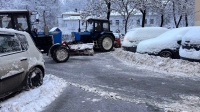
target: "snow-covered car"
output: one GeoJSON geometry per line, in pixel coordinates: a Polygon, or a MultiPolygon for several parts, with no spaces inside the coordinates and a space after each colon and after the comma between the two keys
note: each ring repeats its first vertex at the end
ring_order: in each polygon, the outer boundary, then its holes
{"type": "Polygon", "coordinates": [[[158,36],[158,37],[146,40],[143,41],[138,44],[137,48],[137,52],[140,53],[146,53],[163,57],[167,57],[176,59],[180,58],[179,54],[180,42],[182,38],[187,32],[191,27],[183,27],[181,28],[176,28],[168,31],[158,36]]]}
{"type": "Polygon", "coordinates": [[[36,87],[42,85],[45,72],[44,61],[43,56],[39,50],[37,48],[32,40],[30,35],[27,33],[22,31],[18,31],[11,29],[0,28],[0,99],[18,90],[35,88],[36,87]]]}
{"type": "Polygon", "coordinates": [[[180,49],[179,48],[179,53],[181,58],[184,59],[192,61],[196,61],[200,62],[200,27],[196,27],[192,28],[183,36],[180,49]]]}
{"type": "Polygon", "coordinates": [[[118,48],[121,47],[121,43],[122,35],[121,33],[113,33],[115,37],[114,46],[114,47],[118,48]]]}
{"type": "Polygon", "coordinates": [[[167,31],[169,30],[167,28],[157,27],[145,27],[143,28],[136,28],[132,29],[126,33],[123,41],[122,44],[123,49],[129,51],[136,52],[137,46],[138,43],[142,41],[147,39],[154,38],[167,31]]]}

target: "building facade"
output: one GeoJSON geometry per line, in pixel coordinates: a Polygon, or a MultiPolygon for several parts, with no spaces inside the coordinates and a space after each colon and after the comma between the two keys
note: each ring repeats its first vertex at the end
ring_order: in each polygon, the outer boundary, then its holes
{"type": "MultiPolygon", "coordinates": [[[[58,26],[62,31],[64,35],[71,35],[71,32],[77,32],[80,25],[80,30],[83,31],[85,30],[85,25],[83,21],[81,19],[81,13],[77,12],[64,12],[61,17],[58,17],[58,26]]],[[[115,33],[120,33],[125,34],[125,27],[124,29],[125,22],[121,15],[116,13],[112,13],[110,16],[110,29],[115,33]]],[[[129,23],[128,24],[128,29],[139,27],[141,27],[142,21],[142,15],[140,14],[136,15],[133,15],[130,19],[129,23]]],[[[157,26],[157,21],[156,23],[158,16],[156,15],[147,15],[145,22],[145,26],[149,27],[153,26],[157,26]]]]}
{"type": "Polygon", "coordinates": [[[195,10],[194,17],[195,15],[194,19],[194,22],[195,26],[200,26],[200,0],[195,0],[195,10]]]}

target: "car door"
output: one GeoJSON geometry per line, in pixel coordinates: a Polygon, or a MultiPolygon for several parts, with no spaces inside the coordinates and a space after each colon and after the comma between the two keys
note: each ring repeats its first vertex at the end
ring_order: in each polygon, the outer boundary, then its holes
{"type": "Polygon", "coordinates": [[[28,67],[28,52],[25,52],[27,51],[23,49],[19,39],[16,35],[16,34],[9,35],[5,34],[0,34],[0,94],[6,93],[11,91],[12,90],[13,90],[21,84],[25,75],[28,67]]]}

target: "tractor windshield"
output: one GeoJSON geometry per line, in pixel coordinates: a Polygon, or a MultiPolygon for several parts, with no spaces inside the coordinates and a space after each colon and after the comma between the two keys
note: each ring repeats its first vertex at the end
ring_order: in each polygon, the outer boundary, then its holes
{"type": "Polygon", "coordinates": [[[26,16],[22,15],[13,15],[13,19],[12,21],[11,15],[6,14],[4,15],[0,15],[0,28],[10,28],[18,30],[23,31],[27,30],[28,27],[27,20],[26,16]]]}
{"type": "Polygon", "coordinates": [[[93,21],[87,21],[87,31],[92,32],[93,30],[93,21]]]}
{"type": "Polygon", "coordinates": [[[7,15],[0,15],[0,27],[3,28],[13,28],[11,18],[11,16],[7,15]]]}
{"type": "Polygon", "coordinates": [[[24,15],[18,15],[14,16],[14,22],[16,31],[17,30],[23,31],[28,29],[27,20],[26,16],[24,15]]]}

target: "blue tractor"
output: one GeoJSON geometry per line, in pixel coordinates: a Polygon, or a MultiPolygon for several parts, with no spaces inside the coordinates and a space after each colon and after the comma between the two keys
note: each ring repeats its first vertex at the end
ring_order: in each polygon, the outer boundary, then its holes
{"type": "Polygon", "coordinates": [[[94,43],[94,47],[95,49],[99,49],[104,52],[107,52],[112,50],[114,45],[115,36],[113,34],[111,30],[110,32],[110,24],[109,20],[105,19],[97,19],[91,18],[86,21],[86,28],[84,32],[80,32],[80,20],[79,23],[79,31],[77,32],[72,32],[72,38],[74,38],[74,42],[77,43],[94,43]]]}
{"type": "MultiPolygon", "coordinates": [[[[10,28],[21,31],[25,31],[29,33],[31,36],[36,46],[42,53],[46,53],[49,57],[50,55],[54,61],[59,63],[64,62],[65,62],[69,59],[70,53],[69,55],[69,50],[70,50],[68,45],[63,45],[62,42],[62,36],[59,30],[57,29],[53,29],[53,31],[49,32],[47,27],[46,25],[45,16],[44,19],[44,32],[38,32],[31,26],[34,24],[39,24],[39,20],[37,18],[37,13],[35,14],[36,16],[36,21],[31,21],[31,16],[34,15],[34,14],[27,10],[0,10],[0,28],[10,28]]],[[[44,10],[43,17],[45,12],[44,10]]]]}

